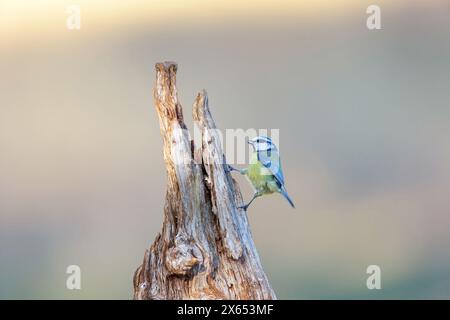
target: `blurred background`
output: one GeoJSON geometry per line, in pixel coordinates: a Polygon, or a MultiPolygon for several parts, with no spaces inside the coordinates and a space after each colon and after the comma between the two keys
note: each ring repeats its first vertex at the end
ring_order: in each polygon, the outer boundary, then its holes
{"type": "MultiPolygon", "coordinates": [[[[254,237],[264,268],[280,299],[411,299],[450,298],[450,1],[388,0],[205,1],[199,0],[158,1],[54,0],[1,0],[0,5],[0,298],[131,299],[133,273],[161,227],[166,180],[157,116],[153,106],[152,89],[156,61],[177,60],[179,93],[188,126],[192,128],[191,107],[198,90],[207,88],[212,111],[219,128],[280,128],[280,146],[287,188],[297,207],[294,211],[279,194],[256,200],[248,212],[254,237]],[[82,267],[82,290],[66,290],[66,267],[73,264],[82,267]],[[366,289],[366,267],[373,264],[381,266],[381,290],[366,289]],[[380,5],[382,30],[367,30],[367,7],[372,4],[380,5]],[[72,4],[81,6],[81,30],[68,30],[66,7],[72,4]]],[[[237,176],[247,200],[252,194],[247,182],[237,176]]]]}

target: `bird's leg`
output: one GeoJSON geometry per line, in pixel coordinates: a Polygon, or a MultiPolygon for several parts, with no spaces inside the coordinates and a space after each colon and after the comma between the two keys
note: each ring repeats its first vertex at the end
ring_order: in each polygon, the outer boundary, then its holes
{"type": "Polygon", "coordinates": [[[248,208],[253,201],[258,197],[262,195],[262,193],[258,191],[256,192],[255,192],[251,200],[245,205],[240,206],[237,208],[242,209],[245,211],[247,211],[248,208]]]}

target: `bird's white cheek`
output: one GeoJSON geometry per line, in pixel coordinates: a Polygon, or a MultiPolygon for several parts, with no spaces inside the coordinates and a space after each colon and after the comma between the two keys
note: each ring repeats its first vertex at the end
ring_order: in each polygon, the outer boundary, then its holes
{"type": "Polygon", "coordinates": [[[259,143],[258,146],[258,150],[259,150],[263,151],[268,149],[268,147],[267,143],[259,143]]]}

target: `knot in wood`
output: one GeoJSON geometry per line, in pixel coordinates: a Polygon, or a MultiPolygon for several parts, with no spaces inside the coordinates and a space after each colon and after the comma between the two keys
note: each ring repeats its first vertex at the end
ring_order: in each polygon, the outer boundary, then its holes
{"type": "Polygon", "coordinates": [[[203,265],[203,258],[200,249],[194,244],[190,242],[182,236],[177,235],[174,246],[169,248],[167,253],[166,260],[166,267],[170,274],[184,276],[188,276],[193,275],[195,270],[198,270],[197,266],[203,265]]]}

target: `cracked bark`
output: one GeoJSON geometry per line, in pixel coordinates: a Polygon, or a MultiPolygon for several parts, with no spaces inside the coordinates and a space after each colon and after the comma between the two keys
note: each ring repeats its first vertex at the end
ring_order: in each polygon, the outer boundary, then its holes
{"type": "Polygon", "coordinates": [[[277,299],[262,267],[250,230],[248,219],[245,211],[238,209],[236,204],[242,204],[242,198],[238,185],[224,167],[225,161],[220,139],[208,105],[208,96],[204,90],[198,94],[193,106],[193,115],[194,123],[202,132],[202,145],[196,145],[191,141],[183,120],[182,108],[177,96],[176,80],[177,64],[170,62],[156,63],[156,81],[154,89],[154,102],[159,117],[160,129],[163,140],[163,152],[167,173],[167,187],[162,232],[158,234],[151,247],[145,253],[142,265],[136,270],[133,281],[135,299],[277,299]]]}

